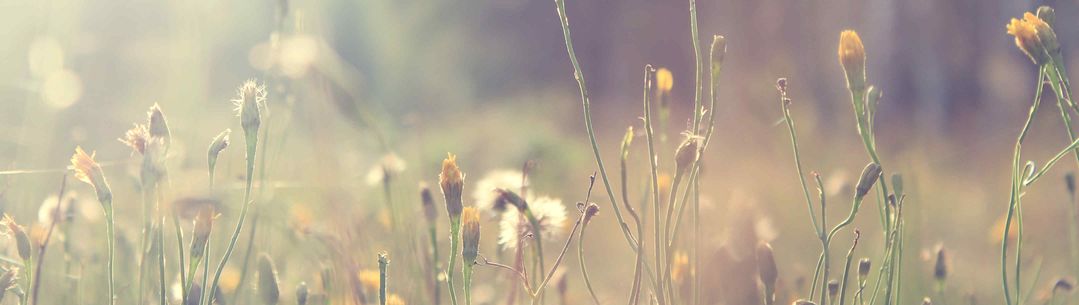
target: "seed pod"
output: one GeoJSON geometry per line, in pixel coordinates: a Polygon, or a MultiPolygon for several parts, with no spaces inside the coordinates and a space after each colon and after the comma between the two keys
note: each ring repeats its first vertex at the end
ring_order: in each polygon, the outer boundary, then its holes
{"type": "Polygon", "coordinates": [[[478,254],[478,248],[480,236],[479,211],[472,207],[465,207],[462,214],[462,257],[464,264],[469,265],[475,264],[475,261],[478,254]]]}
{"type": "Polygon", "coordinates": [[[448,215],[452,221],[458,221],[461,216],[462,208],[462,198],[463,180],[464,176],[460,170],[456,162],[456,156],[452,154],[448,154],[447,158],[443,160],[442,167],[442,171],[440,175],[440,186],[445,198],[448,215]]]}
{"type": "Polygon", "coordinates": [[[277,276],[272,258],[268,254],[264,253],[259,256],[258,263],[259,269],[258,288],[259,294],[265,305],[275,305],[279,303],[280,294],[277,276]]]}
{"type": "Polygon", "coordinates": [[[934,268],[934,277],[937,281],[942,282],[947,278],[948,270],[945,248],[940,248],[937,252],[935,265],[934,268]]]}
{"type": "Polygon", "coordinates": [[[881,167],[875,163],[870,163],[864,168],[856,187],[856,198],[859,200],[868,194],[874,184],[876,183],[880,176],[882,171],[881,167]]]}
{"type": "Polygon", "coordinates": [[[863,258],[859,261],[858,270],[857,270],[859,278],[866,278],[871,270],[871,262],[869,258],[863,258]]]}

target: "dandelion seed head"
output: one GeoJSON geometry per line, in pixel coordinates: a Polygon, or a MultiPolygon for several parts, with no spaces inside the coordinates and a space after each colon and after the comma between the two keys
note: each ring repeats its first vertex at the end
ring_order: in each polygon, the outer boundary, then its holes
{"type": "MultiPolygon", "coordinates": [[[[566,210],[560,199],[545,196],[541,196],[528,201],[529,208],[539,223],[540,229],[540,236],[549,239],[555,238],[564,226],[566,219],[566,210]]],[[[528,235],[535,236],[530,224],[516,208],[510,208],[503,212],[501,218],[499,225],[500,232],[499,237],[499,244],[505,249],[516,249],[520,237],[528,235]]]]}

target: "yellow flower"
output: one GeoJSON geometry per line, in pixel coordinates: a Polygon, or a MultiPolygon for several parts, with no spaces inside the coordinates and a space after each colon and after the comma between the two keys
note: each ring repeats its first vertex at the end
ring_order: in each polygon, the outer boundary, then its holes
{"type": "Polygon", "coordinates": [[[404,301],[399,295],[395,294],[389,294],[386,301],[386,305],[407,305],[404,301]]]}
{"type": "Polygon", "coordinates": [[[671,270],[671,279],[677,284],[683,283],[686,278],[687,271],[689,271],[689,258],[687,254],[683,251],[679,250],[674,253],[671,270]]]}
{"type": "Polygon", "coordinates": [[[658,90],[662,93],[668,93],[672,90],[673,86],[673,74],[669,69],[665,68],[661,68],[656,71],[656,81],[658,90]]]}
{"type": "Polygon", "coordinates": [[[362,288],[366,292],[375,292],[379,290],[380,286],[380,274],[378,270],[370,269],[360,270],[357,276],[362,288]]]}
{"type": "Polygon", "coordinates": [[[1007,33],[1015,37],[1015,42],[1018,48],[1026,54],[1034,63],[1039,65],[1047,62],[1048,58],[1045,48],[1038,33],[1037,26],[1043,25],[1049,27],[1041,19],[1028,12],[1027,12],[1022,20],[1014,18],[1006,26],[1007,33]]]}
{"type": "Polygon", "coordinates": [[[857,32],[850,30],[845,30],[841,32],[838,50],[839,61],[845,72],[849,87],[853,89],[860,90],[864,88],[865,84],[865,71],[866,55],[864,46],[857,32]]]}
{"type": "Polygon", "coordinates": [[[75,172],[75,177],[79,180],[94,186],[94,182],[91,178],[92,174],[100,167],[94,160],[96,153],[87,154],[81,147],[77,147],[75,152],[71,159],[72,166],[75,172]]]}

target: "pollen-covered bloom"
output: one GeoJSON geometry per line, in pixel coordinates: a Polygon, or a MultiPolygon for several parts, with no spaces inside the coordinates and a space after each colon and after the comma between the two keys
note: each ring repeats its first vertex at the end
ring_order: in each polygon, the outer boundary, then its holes
{"type": "Polygon", "coordinates": [[[488,172],[484,177],[476,182],[475,187],[472,192],[472,197],[477,209],[490,215],[496,215],[502,212],[506,209],[506,202],[500,199],[501,196],[498,190],[503,189],[518,192],[522,189],[528,187],[528,183],[521,171],[506,169],[501,169],[488,172]]]}
{"type": "MultiPolygon", "coordinates": [[[[561,200],[550,197],[542,196],[528,200],[528,208],[539,223],[540,231],[538,235],[550,239],[555,237],[560,232],[564,225],[566,220],[566,210],[561,200]]],[[[510,208],[503,212],[500,224],[499,244],[505,249],[513,249],[517,247],[519,238],[526,236],[536,236],[530,223],[522,213],[517,208],[510,208]]]]}
{"type": "Polygon", "coordinates": [[[1049,27],[1040,18],[1028,12],[1026,12],[1023,19],[1012,18],[1006,26],[1007,33],[1015,37],[1015,42],[1018,48],[1022,51],[1036,64],[1040,65],[1048,62],[1049,58],[1046,48],[1038,32],[1038,27],[1044,26],[1045,29],[1049,27]]]}
{"type": "Polygon", "coordinates": [[[857,32],[850,30],[843,30],[840,35],[840,39],[838,49],[838,55],[839,61],[843,68],[846,76],[849,87],[856,90],[864,89],[866,80],[865,70],[866,56],[864,46],[857,32]]]}
{"type": "Polygon", "coordinates": [[[96,191],[99,202],[107,208],[111,208],[111,203],[112,195],[111,190],[99,164],[94,159],[95,153],[87,154],[81,147],[77,147],[71,159],[72,166],[76,179],[91,185],[96,191]]]}

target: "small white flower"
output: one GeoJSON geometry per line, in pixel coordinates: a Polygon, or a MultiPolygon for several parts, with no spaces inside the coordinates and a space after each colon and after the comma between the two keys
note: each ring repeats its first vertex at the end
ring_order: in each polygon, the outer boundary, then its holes
{"type": "Polygon", "coordinates": [[[383,183],[385,178],[388,176],[393,176],[405,170],[406,166],[406,162],[395,154],[391,153],[386,155],[374,166],[368,171],[365,179],[368,185],[373,186],[377,186],[383,183]]]}
{"type": "MultiPolygon", "coordinates": [[[[527,200],[528,206],[539,223],[540,229],[540,234],[543,238],[550,239],[555,238],[562,229],[566,221],[566,209],[561,200],[545,196],[541,196],[527,200]]],[[[516,208],[507,208],[502,214],[500,225],[499,244],[505,249],[512,249],[516,248],[520,237],[528,235],[535,235],[529,222],[516,208]]]]}

